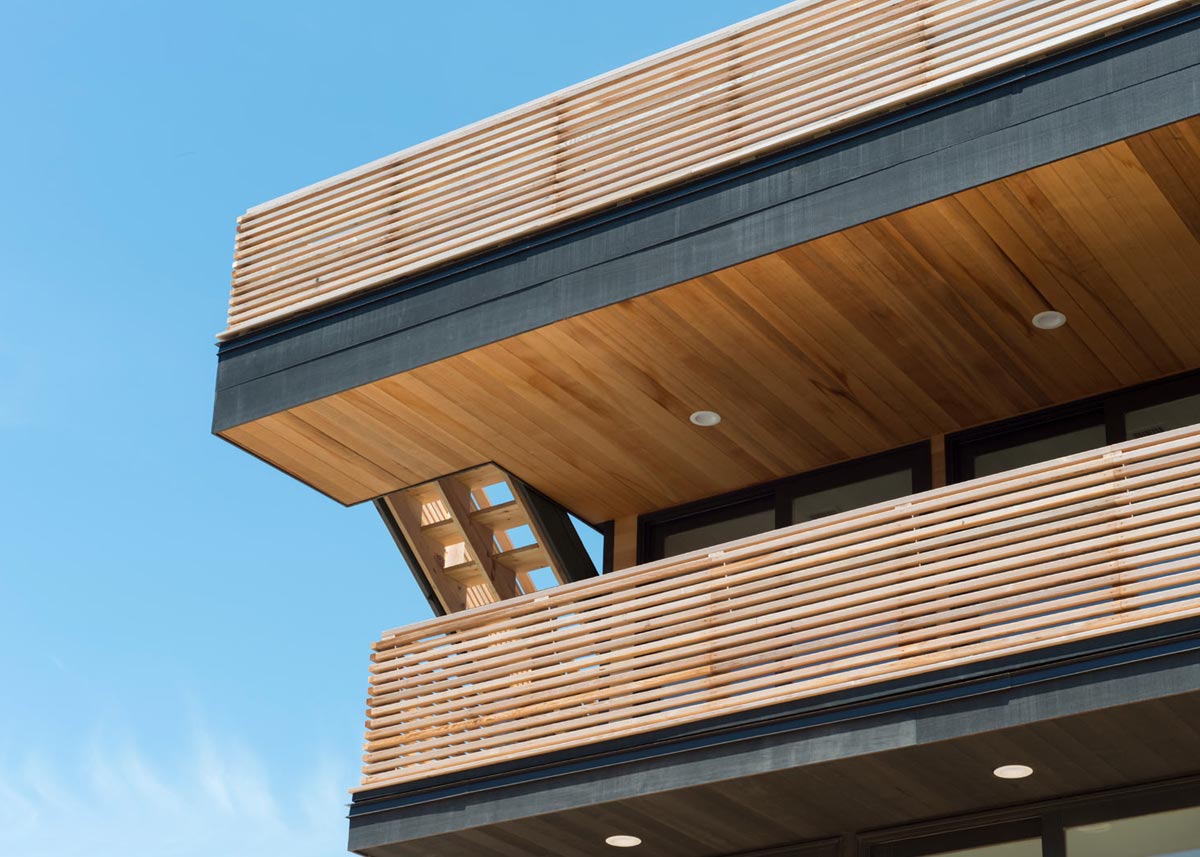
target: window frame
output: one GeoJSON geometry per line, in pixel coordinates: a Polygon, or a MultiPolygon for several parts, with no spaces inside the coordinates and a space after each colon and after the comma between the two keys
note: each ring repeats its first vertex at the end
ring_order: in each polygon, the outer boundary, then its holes
{"type": "Polygon", "coordinates": [[[1126,441],[1125,418],[1128,413],[1146,407],[1164,403],[1200,393],[1200,372],[1188,372],[1183,374],[1106,393],[950,434],[945,437],[945,464],[947,485],[974,479],[973,454],[990,452],[1053,435],[1089,424],[1098,417],[1105,430],[1105,446],[1126,441]]]}
{"type": "Polygon", "coordinates": [[[1040,824],[1043,857],[1070,857],[1066,851],[1066,829],[1080,825],[1119,821],[1146,815],[1200,807],[1200,774],[1171,780],[1121,787],[1104,792],[1075,795],[907,825],[852,834],[856,847],[852,850],[856,857],[924,857],[949,850],[986,846],[1030,837],[1030,831],[1040,824]]]}
{"type": "Polygon", "coordinates": [[[1040,840],[1042,853],[1045,857],[1047,826],[1042,815],[1034,814],[1011,820],[978,824],[966,823],[936,832],[885,841],[874,844],[870,850],[871,857],[934,857],[944,853],[1028,840],[1040,840]]]}
{"type": "Polygon", "coordinates": [[[930,489],[932,482],[932,454],[930,441],[924,440],[917,443],[843,462],[639,516],[637,524],[637,556],[639,564],[666,558],[659,555],[663,540],[672,526],[687,523],[700,526],[725,520],[748,507],[758,510],[774,507],[774,530],[792,525],[792,502],[795,497],[850,484],[907,467],[912,474],[912,494],[930,489]]]}

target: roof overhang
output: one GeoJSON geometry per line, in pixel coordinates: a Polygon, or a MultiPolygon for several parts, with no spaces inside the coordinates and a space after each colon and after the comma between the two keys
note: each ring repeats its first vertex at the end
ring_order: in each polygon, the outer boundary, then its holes
{"type": "Polygon", "coordinates": [[[344,503],[354,503],[491,460],[591,521],[642,512],[1200,366],[1189,331],[1200,325],[1193,289],[1200,191],[1200,15],[1193,10],[987,81],[974,87],[473,259],[422,275],[221,346],[214,431],[344,503]],[[1058,300],[1074,304],[1067,351],[1055,353],[1030,334],[1026,317],[1058,300]],[[1067,220],[1047,184],[1074,192],[1073,207],[1108,221],[1067,247],[1052,229],[1067,220]],[[686,415],[700,406],[741,413],[754,428],[740,433],[735,419],[698,444],[686,415]],[[973,271],[957,256],[914,245],[923,236],[936,243],[960,226],[972,233],[963,252],[982,261],[973,271]],[[728,464],[698,469],[673,460],[671,450],[728,464]],[[745,308],[755,301],[773,329],[754,329],[745,308]],[[877,352],[859,365],[841,357],[869,346],[877,352]],[[1105,253],[1126,258],[1133,273],[1106,265],[1105,253]],[[789,388],[796,391],[795,421],[781,404],[789,388]],[[966,383],[985,391],[977,400],[954,393],[966,383]],[[775,339],[773,352],[738,345],[775,339]],[[706,354],[713,336],[728,336],[724,346],[706,354]],[[1118,245],[1095,246],[1106,232],[1118,245]],[[960,210],[974,222],[951,222],[960,210]],[[969,320],[947,329],[944,318],[969,320]],[[757,381],[772,375],[773,392],[757,381]]]}

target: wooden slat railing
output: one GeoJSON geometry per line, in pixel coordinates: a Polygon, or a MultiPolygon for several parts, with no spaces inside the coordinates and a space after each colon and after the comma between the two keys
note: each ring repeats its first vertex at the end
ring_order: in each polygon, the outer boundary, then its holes
{"type": "Polygon", "coordinates": [[[239,222],[228,324],[220,338],[229,338],[375,287],[799,142],[994,73],[1075,43],[1196,2],[1183,0],[805,0],[520,107],[250,210],[239,222]]]}
{"type": "Polygon", "coordinates": [[[395,630],[385,635],[373,656],[363,790],[613,738],[1200,614],[1200,425],[913,496],[648,565],[395,630]]]}

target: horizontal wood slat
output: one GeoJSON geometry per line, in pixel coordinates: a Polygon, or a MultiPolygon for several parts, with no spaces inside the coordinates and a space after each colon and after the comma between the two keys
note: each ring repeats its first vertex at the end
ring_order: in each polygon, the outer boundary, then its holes
{"type": "Polygon", "coordinates": [[[1200,614],[1200,426],[1193,426],[886,503],[394,630],[374,646],[362,789],[437,775],[849,688],[1200,614]]]}
{"type": "Polygon", "coordinates": [[[1195,2],[1191,0],[906,0],[813,2],[805,0],[552,95],[250,210],[239,221],[228,325],[220,338],[229,338],[403,277],[470,255],[833,130],[1095,36],[1195,2]]]}

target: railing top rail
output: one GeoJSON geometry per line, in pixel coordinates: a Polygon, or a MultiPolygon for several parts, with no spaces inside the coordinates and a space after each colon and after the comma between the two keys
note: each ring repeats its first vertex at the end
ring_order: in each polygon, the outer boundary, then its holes
{"type": "Polygon", "coordinates": [[[588,93],[607,84],[622,80],[635,74],[789,15],[800,9],[816,5],[827,0],[795,0],[777,8],[608,71],[463,126],[370,162],[250,207],[245,215],[254,215],[274,210],[296,200],[341,184],[347,181],[422,153],[433,150],[502,125],[510,120],[588,93]]]}

